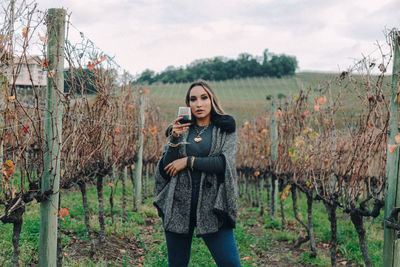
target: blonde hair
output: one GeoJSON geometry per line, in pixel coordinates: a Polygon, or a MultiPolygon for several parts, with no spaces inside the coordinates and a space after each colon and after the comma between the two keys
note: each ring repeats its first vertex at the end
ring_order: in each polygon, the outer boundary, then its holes
{"type": "Polygon", "coordinates": [[[217,114],[221,115],[225,115],[226,114],[221,105],[216,95],[213,91],[210,86],[206,81],[202,80],[198,80],[198,81],[193,82],[190,86],[187,92],[185,100],[187,106],[190,106],[190,90],[196,86],[200,86],[206,91],[210,98],[211,102],[212,109],[211,110],[211,115],[217,114]]]}

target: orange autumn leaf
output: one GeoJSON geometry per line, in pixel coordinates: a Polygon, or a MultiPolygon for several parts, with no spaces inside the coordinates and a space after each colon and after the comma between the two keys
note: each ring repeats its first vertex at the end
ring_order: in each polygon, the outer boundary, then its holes
{"type": "Polygon", "coordinates": [[[395,141],[396,143],[400,143],[400,134],[399,134],[395,136],[395,141]]]}
{"type": "Polygon", "coordinates": [[[65,218],[64,220],[65,217],[69,216],[69,212],[68,208],[61,208],[58,212],[54,212],[54,215],[58,215],[56,214],[60,215],[61,219],[65,222],[65,218]]]}
{"type": "Polygon", "coordinates": [[[268,153],[270,150],[270,149],[268,145],[269,144],[265,144],[265,148],[268,153]]]}
{"type": "Polygon", "coordinates": [[[48,77],[51,78],[53,78],[55,74],[55,70],[54,69],[52,70],[48,73],[48,77]]]}
{"type": "Polygon", "coordinates": [[[393,154],[397,148],[398,145],[393,145],[389,144],[388,147],[389,152],[393,154]]]}
{"type": "Polygon", "coordinates": [[[9,184],[8,183],[11,177],[14,173],[14,169],[15,165],[14,164],[11,160],[7,160],[3,165],[3,168],[2,173],[3,177],[2,177],[5,182],[5,184],[9,184]]]}
{"type": "Polygon", "coordinates": [[[327,97],[325,96],[319,98],[319,103],[322,104],[326,103],[327,99],[327,97]]]}
{"type": "Polygon", "coordinates": [[[41,41],[45,43],[46,42],[46,38],[45,37],[40,35],[40,33],[38,33],[38,36],[40,40],[41,41]]]}
{"type": "Polygon", "coordinates": [[[320,108],[319,105],[316,104],[314,107],[315,112],[316,111],[319,111],[320,108]]]}
{"type": "Polygon", "coordinates": [[[394,100],[395,103],[400,103],[400,96],[398,92],[394,100]]]}
{"type": "Polygon", "coordinates": [[[143,94],[143,90],[139,90],[139,94],[143,94]]]}
{"type": "Polygon", "coordinates": [[[151,130],[152,131],[150,131],[152,135],[155,135],[157,133],[157,129],[156,125],[154,125],[151,130]]]}
{"type": "Polygon", "coordinates": [[[133,164],[130,166],[131,170],[134,170],[135,168],[135,164],[133,164]]]}
{"type": "Polygon", "coordinates": [[[111,188],[112,186],[113,188],[114,184],[109,182],[108,184],[111,188]]]}
{"type": "Polygon", "coordinates": [[[14,169],[15,165],[14,164],[11,160],[6,160],[4,164],[5,165],[9,168],[10,168],[14,169]]]}
{"type": "Polygon", "coordinates": [[[261,132],[261,134],[265,135],[267,132],[266,128],[265,130],[264,128],[261,132]]]}
{"type": "Polygon", "coordinates": [[[24,27],[22,31],[22,35],[25,39],[27,37],[28,29],[27,27],[24,27]]]}
{"type": "Polygon", "coordinates": [[[143,136],[144,135],[146,135],[146,130],[144,128],[142,131],[143,136]]]}
{"type": "Polygon", "coordinates": [[[49,63],[49,59],[44,58],[42,61],[42,66],[43,68],[47,68],[49,63]]]}
{"type": "Polygon", "coordinates": [[[95,65],[96,64],[92,63],[89,61],[87,66],[90,71],[92,71],[94,69],[95,65]]]}
{"type": "Polygon", "coordinates": [[[101,62],[102,61],[106,60],[106,56],[101,56],[100,60],[101,58],[101,62]]]}
{"type": "Polygon", "coordinates": [[[279,108],[277,111],[277,114],[275,116],[276,119],[280,119],[281,115],[282,117],[282,112],[279,108]]]}
{"type": "Polygon", "coordinates": [[[259,171],[255,171],[254,174],[255,177],[257,177],[261,174],[260,173],[259,171]]]}
{"type": "Polygon", "coordinates": [[[15,96],[13,95],[14,96],[9,96],[8,99],[10,102],[14,102],[15,100],[15,96]]]}
{"type": "Polygon", "coordinates": [[[249,256],[241,258],[242,261],[248,261],[252,259],[252,256],[249,256]]]}
{"type": "Polygon", "coordinates": [[[281,194],[281,198],[280,198],[282,202],[287,198],[290,192],[291,186],[292,185],[287,185],[284,189],[282,193],[281,194]]]}

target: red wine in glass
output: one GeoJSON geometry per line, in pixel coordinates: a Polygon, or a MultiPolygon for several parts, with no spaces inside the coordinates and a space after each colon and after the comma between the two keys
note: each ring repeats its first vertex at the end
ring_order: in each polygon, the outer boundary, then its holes
{"type": "Polygon", "coordinates": [[[178,113],[178,117],[182,117],[182,119],[178,122],[182,124],[187,123],[192,123],[191,114],[191,112],[190,107],[179,107],[178,113]]]}

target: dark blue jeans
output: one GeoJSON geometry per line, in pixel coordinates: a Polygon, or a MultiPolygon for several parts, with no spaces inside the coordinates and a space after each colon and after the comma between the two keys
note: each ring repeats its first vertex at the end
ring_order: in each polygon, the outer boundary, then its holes
{"type": "MultiPolygon", "coordinates": [[[[194,179],[196,180],[192,180],[192,193],[189,234],[178,234],[166,231],[165,233],[168,253],[168,263],[169,267],[187,267],[190,259],[191,246],[193,233],[196,223],[196,213],[200,187],[200,180],[194,179]]],[[[220,267],[232,267],[241,266],[232,228],[225,227],[221,229],[216,233],[205,235],[202,237],[216,263],[220,267]]]]}

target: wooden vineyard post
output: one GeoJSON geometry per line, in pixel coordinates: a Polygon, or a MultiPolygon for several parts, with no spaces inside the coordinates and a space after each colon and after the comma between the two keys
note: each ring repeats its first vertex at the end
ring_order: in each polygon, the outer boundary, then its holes
{"type": "Polygon", "coordinates": [[[136,211],[137,210],[142,201],[142,174],[143,160],[142,155],[143,153],[144,135],[143,133],[145,120],[144,101],[144,95],[141,93],[139,93],[139,104],[140,108],[139,113],[140,111],[139,115],[138,136],[139,134],[138,142],[137,161],[135,164],[135,175],[134,179],[135,187],[135,201],[134,205],[136,211]]]}
{"type": "MultiPolygon", "coordinates": [[[[3,90],[6,90],[6,87],[8,87],[8,81],[7,77],[3,76],[0,75],[0,91],[3,95],[3,90]]],[[[4,144],[3,143],[3,139],[0,139],[0,166],[3,166],[3,157],[4,153],[3,148],[4,144]]],[[[0,114],[0,132],[1,136],[3,136],[4,124],[4,119],[3,114],[0,114]]],[[[0,181],[2,178],[2,174],[0,171],[0,181]]],[[[3,99],[2,101],[4,101],[3,99]]]]}
{"type": "Polygon", "coordinates": [[[126,203],[126,184],[128,173],[128,168],[126,165],[123,170],[122,181],[123,193],[122,197],[123,197],[122,201],[122,205],[123,221],[126,222],[127,220],[126,203]]]}
{"type": "Polygon", "coordinates": [[[110,213],[112,221],[112,226],[114,223],[114,209],[113,211],[114,203],[114,189],[116,178],[115,180],[116,174],[116,168],[115,164],[113,164],[112,169],[112,173],[110,179],[110,195],[109,199],[110,207],[110,213]]]}
{"type": "Polygon", "coordinates": [[[41,192],[45,198],[40,203],[40,224],[39,247],[39,266],[56,266],[57,262],[57,257],[56,253],[57,247],[57,213],[59,198],[60,162],[61,148],[62,115],[63,107],[57,92],[64,93],[64,53],[65,31],[65,17],[66,13],[64,9],[49,9],[47,17],[48,36],[47,55],[49,62],[49,72],[47,82],[46,105],[44,124],[45,137],[44,148],[44,169],[41,184],[41,192]]]}
{"type": "Polygon", "coordinates": [[[270,138],[271,144],[270,142],[271,156],[271,172],[272,172],[271,176],[270,191],[271,195],[270,200],[270,207],[269,209],[271,218],[275,219],[277,215],[277,209],[278,187],[278,181],[276,176],[274,172],[275,172],[274,167],[278,152],[278,133],[276,113],[277,113],[276,99],[274,96],[271,101],[271,106],[270,129],[270,138]]]}
{"type": "MultiPolygon", "coordinates": [[[[394,208],[400,207],[400,183],[399,176],[400,150],[398,147],[393,154],[388,149],[387,156],[387,180],[386,184],[387,188],[386,193],[384,219],[385,217],[384,230],[383,263],[383,267],[392,266],[400,266],[400,239],[396,237],[396,233],[395,230],[388,227],[387,222],[394,208]]],[[[400,42],[400,34],[397,30],[392,32],[394,53],[392,79],[391,94],[390,112],[389,131],[388,146],[396,145],[395,136],[399,134],[398,107],[398,101],[394,101],[398,98],[398,80],[399,76],[400,54],[399,50],[400,42]]]]}

